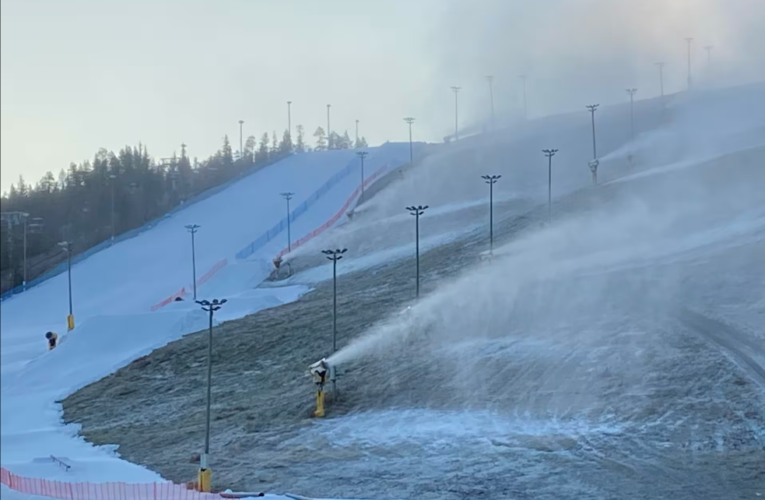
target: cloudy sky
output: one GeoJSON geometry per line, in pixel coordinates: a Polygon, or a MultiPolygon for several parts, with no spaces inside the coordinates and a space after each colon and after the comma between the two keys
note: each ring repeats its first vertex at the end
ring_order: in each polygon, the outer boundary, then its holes
{"type": "Polygon", "coordinates": [[[487,74],[495,74],[496,105],[501,114],[517,113],[520,103],[519,73],[529,74],[529,97],[532,115],[577,110],[592,99],[606,104],[623,100],[625,87],[639,87],[642,98],[658,94],[657,60],[667,61],[667,91],[681,90],[685,83],[685,36],[694,36],[694,70],[701,81],[705,76],[703,45],[713,45],[714,71],[719,85],[765,79],[764,0],[130,0],[3,0],[1,5],[2,191],[21,174],[34,183],[43,174],[92,157],[98,148],[114,149],[143,142],[156,157],[170,156],[185,141],[191,156],[206,157],[218,148],[225,134],[238,143],[238,120],[244,120],[245,136],[287,129],[286,100],[293,100],[293,125],[303,124],[309,134],[325,123],[326,104],[332,103],[332,129],[353,134],[356,119],[371,145],[408,137],[404,116],[416,116],[415,137],[436,142],[452,131],[453,99],[449,86],[461,85],[461,114],[465,121],[485,119],[488,108],[487,74]]]}

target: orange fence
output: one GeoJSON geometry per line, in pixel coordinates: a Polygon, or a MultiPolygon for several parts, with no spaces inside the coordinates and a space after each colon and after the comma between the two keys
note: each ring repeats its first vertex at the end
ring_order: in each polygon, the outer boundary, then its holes
{"type": "MultiPolygon", "coordinates": [[[[361,186],[359,186],[347,200],[343,206],[332,218],[303,237],[291,244],[291,247],[285,247],[277,254],[277,258],[284,256],[287,253],[303,245],[325,231],[337,222],[347,211],[351,205],[361,193],[361,186]]],[[[375,181],[383,171],[387,169],[387,164],[365,180],[364,185],[365,187],[375,181]]]]}
{"type": "Polygon", "coordinates": [[[103,483],[67,482],[55,481],[39,478],[29,478],[16,475],[4,468],[0,468],[0,482],[11,489],[21,493],[65,500],[220,500],[220,494],[203,493],[170,482],[137,484],[133,483],[113,482],[103,483]]]}
{"type": "MultiPolygon", "coordinates": [[[[196,285],[200,286],[206,282],[221,269],[227,265],[228,259],[223,259],[215,264],[211,269],[196,281],[196,285]]],[[[162,308],[163,307],[186,294],[186,286],[150,308],[152,312],[162,308]]]]}

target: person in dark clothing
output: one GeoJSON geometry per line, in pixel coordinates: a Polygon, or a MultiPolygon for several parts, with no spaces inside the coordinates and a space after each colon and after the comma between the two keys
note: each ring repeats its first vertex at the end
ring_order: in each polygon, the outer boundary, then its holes
{"type": "Polygon", "coordinates": [[[50,350],[54,349],[57,345],[58,339],[58,335],[54,332],[50,331],[45,334],[46,340],[47,338],[48,344],[49,350],[50,350]]]}

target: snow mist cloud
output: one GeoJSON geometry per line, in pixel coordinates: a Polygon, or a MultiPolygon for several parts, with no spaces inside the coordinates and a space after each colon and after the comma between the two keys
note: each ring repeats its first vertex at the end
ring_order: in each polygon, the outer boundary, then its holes
{"type": "MultiPolygon", "coordinates": [[[[448,92],[448,85],[462,85],[463,116],[483,121],[488,115],[488,88],[483,76],[494,75],[495,106],[500,114],[517,114],[523,104],[519,75],[528,75],[529,112],[533,116],[578,109],[591,102],[616,103],[626,100],[625,87],[640,88],[638,97],[656,96],[659,92],[659,75],[656,63],[665,62],[665,87],[667,92],[683,91],[687,85],[687,37],[694,37],[691,51],[693,80],[698,85],[731,85],[765,80],[765,33],[761,28],[765,13],[765,2],[754,0],[541,0],[527,1],[487,0],[480,2],[456,0],[448,11],[439,40],[440,61],[439,76],[445,87],[439,98],[448,92]],[[712,46],[710,67],[707,59],[706,46],[712,46]]],[[[442,112],[445,116],[452,110],[445,106],[442,112]]]]}

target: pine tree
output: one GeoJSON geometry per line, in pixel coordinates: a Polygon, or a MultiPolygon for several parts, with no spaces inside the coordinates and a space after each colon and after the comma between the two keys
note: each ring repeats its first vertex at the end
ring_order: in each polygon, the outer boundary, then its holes
{"type": "Polygon", "coordinates": [[[267,133],[263,133],[261,139],[256,157],[256,162],[258,163],[267,162],[269,157],[268,144],[269,146],[269,137],[267,133]]]}
{"type": "Polygon", "coordinates": [[[276,131],[273,131],[272,136],[271,152],[274,154],[278,154],[279,150],[279,144],[276,131]]]}
{"type": "Polygon", "coordinates": [[[233,164],[233,158],[232,149],[227,135],[224,135],[224,141],[223,146],[221,150],[221,155],[223,166],[226,169],[230,168],[233,164]]]}
{"type": "Polygon", "coordinates": [[[347,130],[346,130],[343,135],[340,139],[340,143],[338,149],[350,149],[352,145],[352,142],[350,138],[347,130]]]}
{"type": "Polygon", "coordinates": [[[257,144],[257,140],[255,136],[251,135],[246,138],[244,149],[245,155],[247,158],[248,162],[253,163],[255,160],[255,156],[257,144]]]}
{"type": "Polygon", "coordinates": [[[368,144],[366,138],[362,136],[359,142],[360,143],[360,147],[364,148],[368,147],[368,144]]]}
{"type": "Polygon", "coordinates": [[[328,145],[326,139],[326,133],[322,127],[318,127],[313,137],[317,137],[315,150],[319,151],[328,150],[328,145]]]}
{"type": "Polygon", "coordinates": [[[293,149],[293,146],[289,130],[285,130],[282,140],[279,146],[279,151],[282,155],[291,153],[293,149]]]}
{"type": "Polygon", "coordinates": [[[304,140],[304,127],[301,125],[297,125],[296,129],[297,131],[297,140],[295,145],[295,149],[297,153],[302,153],[306,151],[306,146],[304,140]]]}

